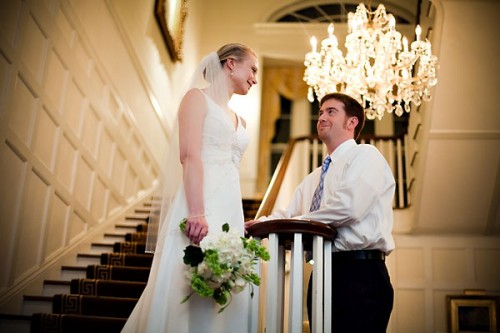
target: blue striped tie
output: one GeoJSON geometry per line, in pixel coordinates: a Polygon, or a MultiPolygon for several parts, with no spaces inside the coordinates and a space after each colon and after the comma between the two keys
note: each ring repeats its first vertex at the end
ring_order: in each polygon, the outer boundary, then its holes
{"type": "Polygon", "coordinates": [[[321,201],[323,191],[325,174],[328,169],[331,160],[330,156],[327,156],[323,163],[322,168],[320,179],[320,181],[314,193],[311,204],[310,209],[311,212],[319,209],[321,201]]]}

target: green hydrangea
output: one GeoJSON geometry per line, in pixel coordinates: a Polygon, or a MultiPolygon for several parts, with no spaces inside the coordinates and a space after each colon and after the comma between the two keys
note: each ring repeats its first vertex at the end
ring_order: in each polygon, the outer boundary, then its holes
{"type": "MultiPolygon", "coordinates": [[[[184,251],[184,261],[190,271],[190,284],[192,291],[182,302],[186,301],[195,293],[203,297],[212,297],[217,304],[221,305],[220,313],[229,305],[233,294],[241,292],[248,283],[251,288],[251,293],[253,297],[253,286],[260,286],[260,278],[255,272],[255,266],[260,259],[266,261],[270,259],[269,251],[255,239],[240,237],[238,233],[230,229],[227,223],[222,226],[222,233],[209,233],[202,241],[199,246],[189,245],[184,251]]],[[[184,233],[187,220],[183,219],[180,224],[180,228],[184,233]]]]}

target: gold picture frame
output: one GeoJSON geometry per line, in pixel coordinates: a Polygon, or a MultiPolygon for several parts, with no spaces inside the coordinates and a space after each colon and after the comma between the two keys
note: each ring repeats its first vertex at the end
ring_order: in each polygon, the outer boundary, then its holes
{"type": "Polygon", "coordinates": [[[498,321],[497,306],[499,300],[499,296],[481,295],[447,295],[448,321],[448,332],[453,333],[497,333],[497,319],[498,321]]]}
{"type": "Polygon", "coordinates": [[[178,61],[182,61],[182,49],[184,29],[184,24],[187,14],[187,9],[186,0],[156,0],[155,9],[155,17],[158,23],[164,40],[171,58],[174,62],[178,61]]]}

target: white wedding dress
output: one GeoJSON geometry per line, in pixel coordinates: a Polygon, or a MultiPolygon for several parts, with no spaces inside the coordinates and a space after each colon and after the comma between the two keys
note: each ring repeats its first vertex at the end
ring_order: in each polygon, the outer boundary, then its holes
{"type": "MultiPolygon", "coordinates": [[[[220,306],[211,298],[204,298],[194,294],[187,302],[181,304],[182,299],[191,292],[185,275],[186,267],[183,262],[183,250],[189,243],[188,239],[179,229],[179,223],[188,213],[183,185],[181,184],[167,218],[171,220],[159,231],[158,241],[147,286],[127,322],[122,332],[150,333],[244,333],[249,331],[250,288],[246,287],[244,291],[233,296],[231,303],[222,313],[218,313],[220,306]]],[[[244,221],[239,176],[239,166],[242,155],[248,145],[248,137],[239,117],[236,128],[226,112],[206,96],[208,111],[204,122],[202,154],[204,169],[204,194],[206,219],[209,225],[209,230],[219,231],[224,223],[228,223],[231,229],[237,230],[244,235],[244,221]]]]}

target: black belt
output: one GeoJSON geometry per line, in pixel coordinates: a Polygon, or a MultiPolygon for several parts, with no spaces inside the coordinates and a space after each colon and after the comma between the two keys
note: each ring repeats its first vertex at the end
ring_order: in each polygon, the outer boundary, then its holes
{"type": "Polygon", "coordinates": [[[385,253],[379,250],[357,250],[353,251],[332,252],[332,259],[335,260],[385,260],[385,253]]]}

